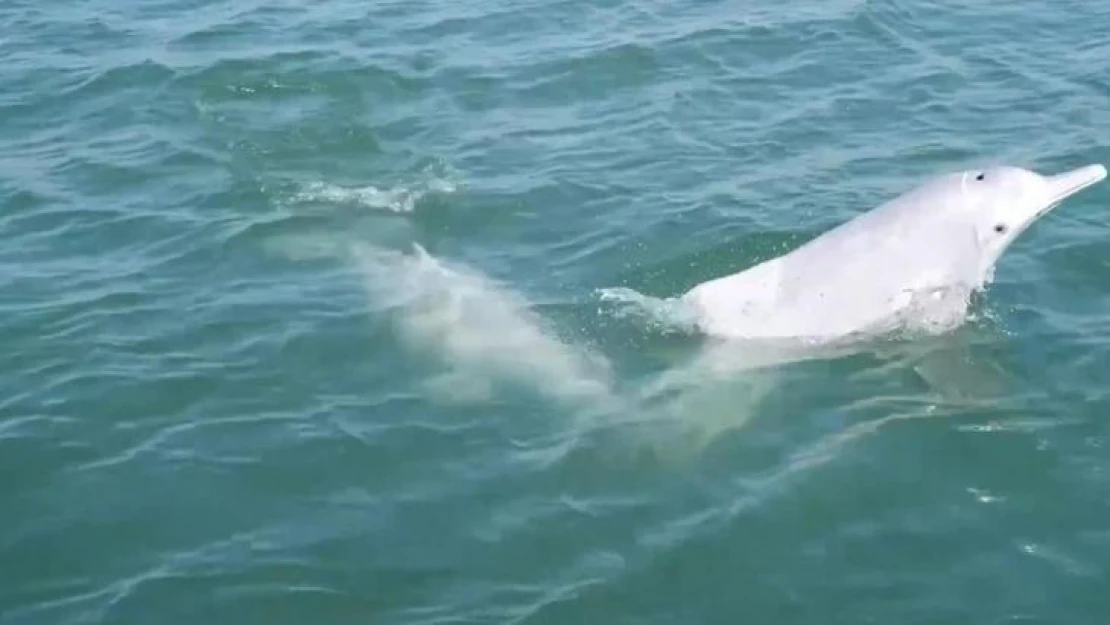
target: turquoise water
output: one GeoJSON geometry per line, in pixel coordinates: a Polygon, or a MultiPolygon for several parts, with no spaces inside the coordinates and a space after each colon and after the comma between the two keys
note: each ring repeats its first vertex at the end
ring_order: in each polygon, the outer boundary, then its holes
{"type": "Polygon", "coordinates": [[[10,0],[0,6],[0,267],[0,511],[0,623],[376,623],[1106,623],[1110,547],[1110,393],[1110,184],[1089,188],[1031,228],[1005,257],[967,324],[951,334],[746,372],[713,360],[670,310],[644,311],[605,294],[633,292],[660,299],[777,254],[937,173],[1001,161],[1049,172],[1110,159],[1110,5],[1075,0],[1046,3],[789,0],[778,2],[271,2],[10,0]]]}

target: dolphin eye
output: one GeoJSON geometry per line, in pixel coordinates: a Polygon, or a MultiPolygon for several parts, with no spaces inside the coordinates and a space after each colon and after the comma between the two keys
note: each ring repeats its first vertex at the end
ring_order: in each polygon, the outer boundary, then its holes
{"type": "Polygon", "coordinates": [[[983,173],[981,173],[976,176],[976,180],[979,181],[983,181],[985,178],[985,174],[983,173]]]}
{"type": "Polygon", "coordinates": [[[1007,229],[1005,225],[1003,224],[998,224],[994,226],[994,228],[995,232],[1001,234],[1005,233],[1007,229]]]}

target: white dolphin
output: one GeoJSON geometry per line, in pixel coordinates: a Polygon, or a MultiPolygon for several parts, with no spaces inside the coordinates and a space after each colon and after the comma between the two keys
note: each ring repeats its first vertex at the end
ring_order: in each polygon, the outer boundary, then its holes
{"type": "Polygon", "coordinates": [[[1033,222],[1068,197],[1106,178],[1107,169],[1098,163],[1047,177],[1029,170],[1005,166],[940,175],[874,209],[840,225],[784,255],[763,262],[735,274],[700,283],[680,297],[691,308],[701,332],[714,336],[744,339],[794,339],[823,343],[887,328],[892,324],[913,323],[914,307],[926,298],[946,293],[958,295],[950,300],[949,319],[960,321],[966,312],[968,294],[986,285],[1000,256],[1033,222]]]}

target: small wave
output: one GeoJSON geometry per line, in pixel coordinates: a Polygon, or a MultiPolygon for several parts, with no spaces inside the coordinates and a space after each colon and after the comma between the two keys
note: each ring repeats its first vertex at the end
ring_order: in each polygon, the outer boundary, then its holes
{"type": "Polygon", "coordinates": [[[359,187],[346,187],[320,182],[311,183],[293,198],[300,202],[325,202],[339,204],[357,205],[368,208],[399,213],[410,213],[414,211],[418,201],[431,192],[453,192],[455,188],[454,184],[446,181],[437,181],[432,184],[414,187],[399,186],[387,189],[383,189],[370,185],[359,187]]]}
{"type": "Polygon", "coordinates": [[[320,181],[309,183],[293,196],[294,201],[300,203],[318,202],[356,206],[397,213],[413,213],[421,199],[433,194],[448,194],[456,191],[459,185],[449,176],[425,171],[421,180],[405,184],[399,184],[386,188],[372,185],[354,186],[345,186],[320,181]]]}

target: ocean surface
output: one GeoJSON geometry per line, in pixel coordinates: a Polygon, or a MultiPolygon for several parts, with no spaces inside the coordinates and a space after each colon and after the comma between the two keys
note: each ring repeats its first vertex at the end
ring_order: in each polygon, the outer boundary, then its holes
{"type": "Polygon", "coordinates": [[[715,354],[669,300],[696,284],[780,254],[938,173],[1004,162],[1047,172],[1110,161],[1110,3],[850,0],[711,1],[605,0],[377,1],[5,0],[0,14],[0,624],[776,624],[1107,624],[1110,610],[1110,181],[1076,195],[1020,237],[958,330],[763,367],[733,367],[735,354],[715,354]]]}

